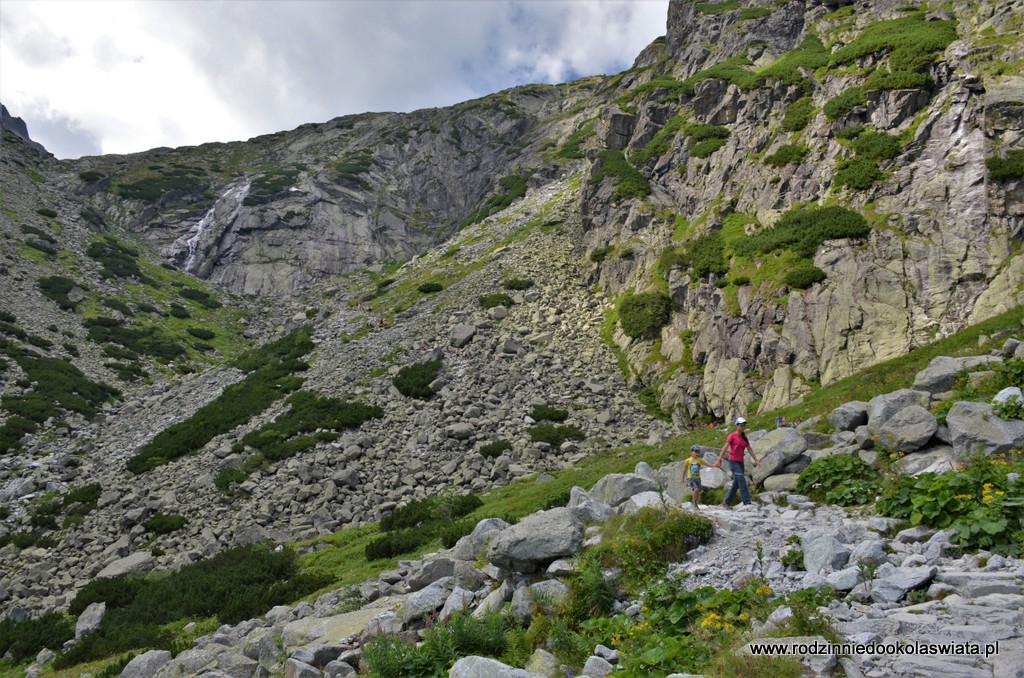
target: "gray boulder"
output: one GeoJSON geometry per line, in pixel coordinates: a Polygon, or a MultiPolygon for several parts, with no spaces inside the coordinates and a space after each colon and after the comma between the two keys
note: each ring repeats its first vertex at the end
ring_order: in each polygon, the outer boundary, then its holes
{"type": "Polygon", "coordinates": [[[403,623],[421,618],[427,614],[441,609],[445,604],[453,588],[454,582],[454,577],[446,577],[433,583],[425,588],[406,597],[402,613],[403,623]]]}
{"type": "Polygon", "coordinates": [[[894,464],[894,468],[903,475],[914,476],[929,472],[940,473],[955,470],[957,461],[957,456],[952,447],[943,445],[933,447],[908,454],[900,459],[894,464]]]}
{"type": "Polygon", "coordinates": [[[114,577],[131,574],[140,574],[146,572],[151,569],[154,563],[154,557],[147,551],[139,551],[111,562],[96,575],[97,578],[114,577]]]}
{"type": "Polygon", "coordinates": [[[487,559],[497,567],[525,572],[531,572],[555,559],[575,554],[581,549],[583,542],[583,524],[570,508],[557,508],[532,514],[517,524],[499,532],[492,540],[486,552],[487,559]]]}
{"type": "Polygon", "coordinates": [[[895,573],[872,582],[870,589],[870,596],[873,601],[880,603],[894,603],[900,601],[910,591],[925,587],[935,576],[937,568],[933,566],[918,566],[920,567],[901,568],[895,573]]]}
{"type": "Polygon", "coordinates": [[[873,432],[877,432],[891,417],[901,410],[912,405],[916,405],[927,408],[930,402],[931,396],[929,392],[907,389],[901,389],[890,393],[877,396],[871,399],[868,404],[868,426],[873,432]]]}
{"type": "Polygon", "coordinates": [[[849,560],[850,554],[850,549],[836,539],[831,533],[821,530],[815,530],[801,537],[801,546],[804,553],[804,563],[806,571],[813,574],[825,574],[843,568],[849,560]]]}
{"type": "Polygon", "coordinates": [[[120,674],[121,678],[151,678],[172,659],[171,653],[167,651],[157,650],[150,650],[135,657],[127,664],[120,674]]]}
{"type": "Polygon", "coordinates": [[[411,592],[420,590],[441,578],[454,576],[454,561],[449,558],[439,556],[431,559],[425,559],[411,569],[407,579],[407,583],[411,592]]]}
{"type": "Polygon", "coordinates": [[[106,602],[97,602],[89,605],[78,618],[75,627],[75,638],[78,639],[87,634],[95,631],[99,628],[106,611],[106,602]]]}
{"type": "Polygon", "coordinates": [[[472,561],[484,554],[488,544],[497,534],[510,526],[506,521],[496,518],[488,518],[478,522],[472,533],[460,539],[451,551],[451,556],[459,560],[472,561]]]}
{"type": "Polygon", "coordinates": [[[658,483],[651,479],[637,474],[610,474],[599,480],[589,492],[590,496],[615,508],[634,495],[647,491],[660,491],[658,483]]]}
{"type": "Polygon", "coordinates": [[[801,434],[793,428],[780,428],[772,431],[758,439],[754,447],[760,465],[746,464],[748,475],[754,485],[761,484],[767,477],[780,473],[785,467],[803,454],[807,449],[807,443],[801,434]]]}
{"type": "Polygon", "coordinates": [[[935,417],[926,409],[917,405],[912,405],[899,411],[887,420],[878,430],[879,439],[876,444],[889,449],[901,451],[905,453],[913,452],[923,447],[932,439],[938,427],[938,423],[935,417]]]}
{"type": "Polygon", "coordinates": [[[605,503],[592,498],[586,491],[578,487],[573,487],[570,492],[570,499],[567,505],[583,523],[603,522],[609,519],[613,513],[612,507],[605,503]]]}
{"type": "Polygon", "coordinates": [[[583,668],[583,674],[592,678],[604,678],[613,674],[614,668],[607,660],[597,656],[590,656],[587,660],[583,668]]]}
{"type": "Polygon", "coordinates": [[[1024,420],[1004,420],[995,415],[991,403],[959,402],[953,405],[946,418],[954,451],[959,457],[978,451],[990,454],[1006,452],[1012,449],[1024,449],[1024,420]]]}
{"type": "Polygon", "coordinates": [[[1020,388],[1016,386],[1010,386],[999,391],[993,398],[991,402],[994,404],[1004,404],[1012,400],[1024,401],[1024,394],[1020,388]]]}
{"type": "Polygon", "coordinates": [[[493,659],[474,656],[460,658],[451,668],[449,672],[449,678],[546,678],[538,674],[532,673],[525,670],[511,667],[493,659]]]}
{"type": "Polygon", "coordinates": [[[916,375],[913,386],[913,390],[926,391],[932,394],[937,394],[947,392],[953,389],[960,374],[971,368],[1001,360],[990,356],[976,356],[956,358],[941,356],[933,359],[926,368],[916,375]]]}
{"type": "Polygon", "coordinates": [[[477,330],[476,325],[466,324],[457,324],[451,328],[451,344],[457,348],[461,348],[468,344],[474,336],[477,330]]]}
{"type": "Polygon", "coordinates": [[[839,406],[832,411],[827,418],[830,424],[839,431],[853,431],[859,426],[866,425],[868,420],[867,408],[868,404],[861,401],[854,401],[839,406]]]}

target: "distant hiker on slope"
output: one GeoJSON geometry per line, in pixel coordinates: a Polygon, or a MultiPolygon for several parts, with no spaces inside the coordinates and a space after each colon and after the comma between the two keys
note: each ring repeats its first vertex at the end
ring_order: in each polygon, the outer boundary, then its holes
{"type": "Polygon", "coordinates": [[[724,500],[723,506],[729,507],[738,490],[743,504],[747,505],[751,504],[751,499],[745,478],[744,467],[744,452],[748,450],[756,465],[760,467],[760,463],[753,451],[745,433],[746,421],[742,416],[736,419],[736,430],[728,435],[727,439],[714,466],[721,467],[721,461],[727,450],[729,451],[728,461],[733,477],[731,486],[724,500]]]}

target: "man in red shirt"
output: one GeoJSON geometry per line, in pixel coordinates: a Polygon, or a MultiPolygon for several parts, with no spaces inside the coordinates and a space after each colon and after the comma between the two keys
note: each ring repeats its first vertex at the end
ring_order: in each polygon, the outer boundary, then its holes
{"type": "Polygon", "coordinates": [[[744,453],[748,450],[756,466],[760,466],[760,463],[753,451],[745,433],[746,421],[742,416],[736,419],[736,430],[729,434],[717,460],[715,466],[721,467],[721,462],[727,450],[729,451],[728,461],[733,478],[731,486],[724,500],[724,506],[729,507],[738,490],[743,504],[747,505],[751,504],[751,497],[745,480],[744,463],[744,453]]]}

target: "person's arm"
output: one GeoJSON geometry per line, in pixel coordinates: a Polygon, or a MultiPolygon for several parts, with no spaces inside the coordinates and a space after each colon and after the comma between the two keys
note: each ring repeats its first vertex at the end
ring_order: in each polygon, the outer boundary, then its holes
{"type": "Polygon", "coordinates": [[[714,466],[717,467],[721,467],[721,462],[729,446],[728,438],[726,442],[721,450],[717,460],[714,466]]]}
{"type": "Polygon", "coordinates": [[[760,466],[760,462],[753,450],[751,446],[748,441],[747,446],[747,450],[750,454],[754,461],[756,466],[760,466]]]}

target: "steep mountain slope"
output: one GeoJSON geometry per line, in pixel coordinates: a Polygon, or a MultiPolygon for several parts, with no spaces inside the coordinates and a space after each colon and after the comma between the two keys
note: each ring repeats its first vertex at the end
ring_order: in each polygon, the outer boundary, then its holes
{"type": "Polygon", "coordinates": [[[471,492],[584,459],[589,452],[663,436],[693,422],[780,407],[806,392],[1021,303],[1024,260],[1018,255],[1024,217],[1021,1],[911,8],[894,3],[697,3],[671,3],[666,38],[651,45],[627,73],[562,85],[521,87],[447,109],[352,116],[244,142],[57,162],[9,132],[0,151],[3,342],[0,497],[11,505],[2,521],[0,601],[7,612],[58,609],[99,571],[174,567],[261,538],[290,541],[377,519],[401,502],[445,491],[471,492]],[[180,528],[162,536],[145,525],[156,513],[182,517],[180,528]],[[536,428],[537,405],[566,411],[567,421],[536,428]],[[430,386],[425,400],[400,393],[400,388],[430,386]]]}

